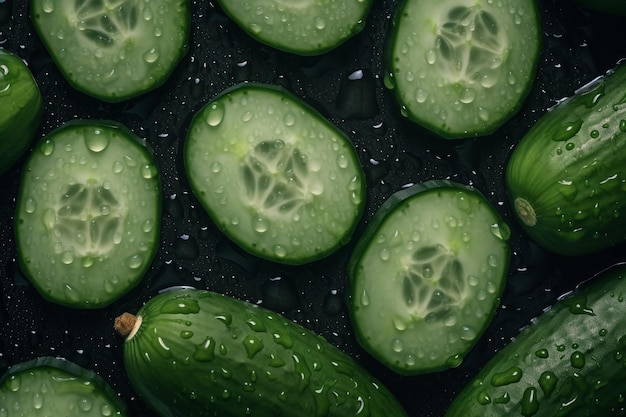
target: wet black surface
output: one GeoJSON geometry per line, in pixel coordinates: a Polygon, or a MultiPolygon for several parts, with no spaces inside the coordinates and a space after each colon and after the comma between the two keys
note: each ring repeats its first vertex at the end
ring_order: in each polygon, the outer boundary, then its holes
{"type": "Polygon", "coordinates": [[[623,246],[587,257],[567,258],[550,254],[532,243],[518,230],[504,195],[503,167],[513,147],[536,119],[558,100],[612,67],[626,55],[625,18],[598,15],[579,9],[568,0],[544,0],[540,2],[544,42],[535,84],[522,109],[505,126],[489,137],[456,141],[441,141],[401,118],[390,93],[383,88],[383,56],[385,36],[396,0],[376,0],[364,32],[336,50],[320,57],[297,57],[270,49],[251,40],[210,1],[193,1],[193,24],[189,53],[164,87],[137,100],[115,106],[101,103],[69,88],[52,63],[33,30],[28,17],[28,1],[0,0],[0,46],[19,54],[32,68],[44,96],[44,118],[38,138],[71,118],[102,118],[119,120],[149,142],[155,150],[163,178],[164,195],[161,247],[151,268],[140,286],[106,309],[91,311],[72,310],[45,302],[18,270],[12,224],[20,170],[20,164],[3,176],[0,189],[0,374],[10,365],[45,355],[62,356],[102,375],[127,402],[134,417],[154,416],[133,392],[125,376],[122,359],[122,341],[112,328],[114,317],[126,310],[133,311],[161,289],[180,284],[213,290],[275,309],[321,335],[354,357],[397,396],[411,416],[442,416],[454,395],[488,358],[555,299],[595,272],[626,258],[623,246]],[[191,194],[181,167],[180,148],[193,112],[225,88],[245,80],[281,84],[313,106],[346,132],[354,143],[368,178],[368,204],[357,235],[383,201],[393,192],[408,184],[442,177],[475,186],[485,194],[512,228],[513,255],[508,283],[496,317],[473,351],[457,369],[429,375],[402,377],[383,368],[357,346],[347,318],[345,304],[345,262],[352,246],[348,246],[324,260],[300,267],[286,267],[262,261],[241,252],[222,236],[191,194]]]}

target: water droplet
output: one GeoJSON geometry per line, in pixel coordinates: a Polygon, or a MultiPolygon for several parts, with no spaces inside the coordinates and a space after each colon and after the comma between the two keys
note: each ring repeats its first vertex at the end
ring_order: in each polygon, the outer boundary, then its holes
{"type": "Polygon", "coordinates": [[[195,346],[195,350],[191,357],[200,362],[205,362],[212,361],[215,356],[215,349],[216,343],[213,337],[208,336],[201,344],[195,346]]]}
{"type": "Polygon", "coordinates": [[[538,358],[540,358],[544,359],[549,357],[549,353],[547,349],[543,348],[536,351],[535,354],[538,358]]]}
{"type": "Polygon", "coordinates": [[[143,58],[146,63],[153,63],[157,61],[161,55],[156,47],[153,47],[149,49],[143,54],[143,58]]]}
{"type": "Polygon", "coordinates": [[[110,140],[109,136],[105,134],[102,134],[102,130],[97,129],[92,132],[92,134],[88,134],[84,137],[84,141],[87,148],[91,151],[97,153],[101,152],[106,149],[109,144],[110,140]]]}
{"type": "Polygon", "coordinates": [[[90,411],[93,407],[94,403],[92,398],[87,397],[83,397],[78,401],[79,409],[84,412],[86,412],[90,411]]]}
{"type": "Polygon", "coordinates": [[[254,224],[254,230],[259,233],[266,233],[269,228],[269,222],[266,218],[260,217],[259,217],[255,219],[254,224]]]}
{"type": "Polygon", "coordinates": [[[587,306],[587,297],[578,295],[565,299],[562,301],[571,313],[576,315],[583,314],[594,316],[595,314],[593,310],[587,306]]]}
{"type": "Polygon", "coordinates": [[[55,8],[55,1],[53,0],[43,0],[41,3],[41,7],[43,12],[46,13],[50,13],[54,12],[55,8]]]}
{"type": "Polygon", "coordinates": [[[54,152],[55,146],[54,142],[48,139],[44,140],[39,148],[40,152],[45,156],[49,156],[54,152]]]}
{"type": "Polygon", "coordinates": [[[243,341],[243,343],[247,353],[248,359],[252,359],[257,353],[261,351],[264,347],[262,340],[252,335],[247,335],[243,341]]]}
{"type": "Polygon", "coordinates": [[[487,405],[491,403],[491,398],[486,391],[480,391],[477,395],[477,402],[482,405],[487,405]]]}
{"type": "Polygon", "coordinates": [[[152,164],[144,164],[141,168],[141,176],[145,179],[150,179],[154,178],[158,176],[158,173],[156,165],[152,164]]]}
{"type": "Polygon", "coordinates": [[[578,351],[574,351],[576,352],[573,352],[570,358],[570,360],[572,367],[579,369],[583,368],[585,365],[585,355],[578,351]]]}
{"type": "Polygon", "coordinates": [[[232,322],[232,316],[230,313],[224,312],[225,313],[221,313],[215,316],[216,319],[222,322],[227,326],[231,326],[230,325],[232,322]]]}
{"type": "Polygon", "coordinates": [[[539,407],[539,403],[537,397],[537,392],[536,388],[532,387],[527,387],[522,396],[521,405],[522,408],[521,413],[524,417],[529,417],[537,413],[539,407]]]}
{"type": "Polygon", "coordinates": [[[571,201],[575,198],[578,193],[578,189],[574,182],[570,180],[559,180],[558,183],[558,191],[567,201],[571,201]]]}
{"type": "Polygon", "coordinates": [[[326,27],[326,23],[324,19],[322,17],[318,16],[316,18],[315,16],[314,23],[315,27],[320,30],[324,29],[326,27]]]}
{"type": "Polygon", "coordinates": [[[216,127],[220,125],[224,118],[225,114],[225,108],[223,104],[219,101],[210,104],[207,110],[206,119],[206,123],[212,127],[216,127]]]}
{"type": "Polygon", "coordinates": [[[514,366],[502,372],[494,374],[490,382],[492,386],[497,387],[503,386],[518,382],[520,381],[523,375],[523,371],[518,367],[514,366]]]}
{"type": "Polygon", "coordinates": [[[557,383],[558,379],[554,373],[550,371],[544,371],[540,376],[538,382],[541,389],[546,396],[547,397],[551,395],[555,388],[557,383]]]}
{"type": "Polygon", "coordinates": [[[491,229],[490,229],[493,235],[497,237],[499,239],[505,241],[509,240],[511,236],[511,232],[510,229],[507,224],[503,223],[495,223],[491,225],[491,229]]]}
{"type": "Polygon", "coordinates": [[[579,120],[563,122],[559,128],[556,131],[552,139],[556,141],[565,141],[571,138],[577,134],[580,130],[583,124],[583,121],[579,119],[579,120]]]}
{"type": "Polygon", "coordinates": [[[140,268],[143,264],[144,260],[143,256],[139,254],[135,254],[135,255],[130,256],[127,261],[128,267],[132,269],[136,269],[140,268]]]}

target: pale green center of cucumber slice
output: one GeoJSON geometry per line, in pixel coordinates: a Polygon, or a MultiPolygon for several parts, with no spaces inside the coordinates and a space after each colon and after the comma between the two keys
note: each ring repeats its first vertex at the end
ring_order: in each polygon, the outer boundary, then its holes
{"type": "MultiPolygon", "coordinates": [[[[112,46],[121,39],[128,38],[137,25],[139,12],[138,1],[120,0],[76,0],[75,5],[77,24],[79,31],[85,38],[90,40],[98,47],[108,47],[112,46]]],[[[147,7],[145,13],[151,13],[147,7]]]]}

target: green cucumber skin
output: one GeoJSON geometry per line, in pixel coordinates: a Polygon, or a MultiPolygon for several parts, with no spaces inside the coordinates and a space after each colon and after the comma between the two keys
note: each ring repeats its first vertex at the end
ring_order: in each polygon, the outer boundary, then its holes
{"type": "Polygon", "coordinates": [[[0,176],[13,166],[26,152],[40,126],[43,110],[42,97],[35,79],[26,64],[16,55],[0,47],[0,64],[5,68],[0,75],[0,90],[2,94],[0,102],[0,108],[3,112],[0,116],[0,176]]]}
{"type": "Polygon", "coordinates": [[[11,417],[29,417],[58,415],[69,416],[98,416],[125,417],[129,415],[127,405],[118,396],[111,386],[99,375],[70,361],[60,357],[42,356],[25,362],[13,365],[0,377],[0,415],[11,417]]]}
{"type": "Polygon", "coordinates": [[[209,291],[188,289],[178,289],[159,294],[146,303],[137,314],[142,321],[136,333],[129,336],[124,345],[124,362],[131,383],[147,404],[163,417],[186,416],[204,416],[237,417],[248,415],[259,417],[297,416],[343,417],[360,415],[402,417],[407,415],[394,397],[351,358],[322,338],[278,314],[252,304],[209,291]]]}
{"type": "Polygon", "coordinates": [[[553,252],[565,255],[580,255],[592,253],[614,246],[626,239],[626,219],[622,207],[626,201],[626,157],[622,144],[626,136],[626,65],[621,65],[579,90],[571,97],[559,103],[539,119],[514,150],[506,167],[505,181],[511,204],[515,207],[522,228],[536,243],[553,252]],[[534,217],[518,207],[518,203],[524,200],[528,202],[534,212],[534,217]]]}
{"type": "Polygon", "coordinates": [[[626,265],[622,264],[609,269],[596,276],[571,294],[561,299],[550,309],[541,315],[490,360],[456,397],[444,417],[501,416],[547,417],[570,416],[626,416],[625,402],[626,394],[626,301],[626,265]]]}

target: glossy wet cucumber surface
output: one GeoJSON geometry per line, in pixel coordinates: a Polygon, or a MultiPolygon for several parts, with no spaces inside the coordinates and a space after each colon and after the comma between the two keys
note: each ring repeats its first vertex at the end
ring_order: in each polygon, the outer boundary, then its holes
{"type": "Polygon", "coordinates": [[[302,264],[323,258],[348,242],[362,214],[365,202],[365,177],[353,145],[348,137],[320,114],[285,89],[278,86],[244,83],[227,90],[205,105],[194,117],[185,140],[184,151],[185,170],[194,193],[220,229],[242,248],[253,254],[276,262],[288,264],[302,264]]]}
{"type": "Polygon", "coordinates": [[[91,417],[124,417],[129,416],[126,405],[104,379],[95,373],[63,358],[49,356],[36,358],[13,366],[0,378],[0,415],[8,417],[33,417],[56,416],[76,417],[80,416],[91,417]]]}
{"type": "Polygon", "coordinates": [[[397,100],[403,115],[444,138],[455,139],[491,134],[509,119],[521,106],[533,83],[541,45],[540,21],[534,0],[477,1],[473,0],[403,0],[396,9],[387,52],[388,84],[397,100]]]}
{"type": "Polygon", "coordinates": [[[116,318],[116,328],[124,337],[124,366],[134,387],[146,403],[162,417],[189,415],[200,417],[216,416],[303,417],[355,417],[365,415],[373,417],[408,417],[402,407],[388,390],[350,357],[318,335],[273,311],[214,292],[191,289],[171,289],[151,298],[136,314],[126,313],[116,318]]]}
{"type": "Polygon", "coordinates": [[[125,126],[111,121],[76,120],[65,124],[53,131],[38,143],[26,162],[21,180],[15,219],[15,230],[19,264],[23,272],[45,299],[67,306],[78,308],[101,308],[111,303],[137,285],[150,265],[159,245],[161,202],[161,182],[157,165],[149,148],[125,126]]]}
{"type": "Polygon", "coordinates": [[[438,371],[458,366],[491,322],[505,284],[510,259],[509,228],[488,201],[476,189],[449,181],[436,180],[413,186],[392,195],[379,210],[358,241],[348,265],[349,283],[349,306],[355,333],[361,345],[376,358],[397,373],[411,375],[438,371]]]}
{"type": "Polygon", "coordinates": [[[139,0],[133,1],[115,0],[111,1],[89,0],[64,1],[44,0],[35,0],[31,2],[31,18],[37,33],[46,47],[48,52],[68,82],[78,90],[106,102],[118,102],[134,98],[159,86],[165,82],[187,51],[190,28],[190,0],[139,0]]]}

